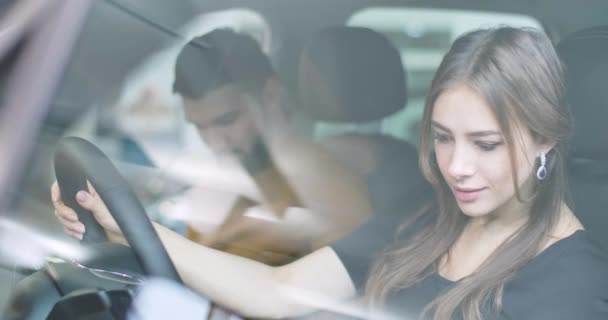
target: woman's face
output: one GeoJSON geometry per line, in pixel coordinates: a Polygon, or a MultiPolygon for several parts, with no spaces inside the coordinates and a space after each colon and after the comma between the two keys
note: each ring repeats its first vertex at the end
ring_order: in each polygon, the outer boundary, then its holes
{"type": "MultiPolygon", "coordinates": [[[[452,192],[460,208],[465,215],[472,217],[481,217],[510,208],[516,201],[509,150],[492,109],[476,92],[467,86],[461,85],[444,91],[435,102],[432,114],[432,124],[436,159],[441,173],[452,192]]],[[[527,129],[518,129],[517,123],[511,125],[515,147],[518,185],[524,196],[527,189],[523,186],[535,174],[534,162],[540,151],[547,151],[542,146],[534,143],[527,129]]]]}

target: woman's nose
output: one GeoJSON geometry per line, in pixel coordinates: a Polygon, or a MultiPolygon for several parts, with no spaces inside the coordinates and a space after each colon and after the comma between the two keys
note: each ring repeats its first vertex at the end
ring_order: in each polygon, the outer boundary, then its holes
{"type": "Polygon", "coordinates": [[[476,166],[474,156],[474,152],[467,150],[466,146],[460,146],[456,145],[453,150],[450,160],[448,169],[448,173],[456,180],[461,180],[464,178],[474,175],[476,170],[476,166]]]}

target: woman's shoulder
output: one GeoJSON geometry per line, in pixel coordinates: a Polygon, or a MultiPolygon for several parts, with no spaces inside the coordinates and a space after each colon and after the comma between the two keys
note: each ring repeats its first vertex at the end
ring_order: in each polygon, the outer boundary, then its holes
{"type": "MultiPolygon", "coordinates": [[[[536,278],[547,278],[566,277],[559,282],[567,281],[571,279],[582,280],[586,278],[596,278],[601,275],[608,275],[608,252],[598,246],[589,236],[588,231],[582,230],[578,230],[569,236],[557,241],[547,248],[520,270],[514,280],[520,279],[527,282],[536,278]]],[[[604,279],[608,282],[608,276],[604,279]]]]}
{"type": "Polygon", "coordinates": [[[554,244],[553,251],[548,251],[544,262],[541,255],[540,259],[540,263],[550,264],[555,265],[556,271],[571,272],[576,271],[593,270],[608,272],[608,252],[592,240],[587,230],[578,230],[568,237],[560,240],[554,244]]]}
{"type": "Polygon", "coordinates": [[[518,271],[505,286],[503,298],[503,304],[507,312],[513,316],[535,314],[537,319],[565,319],[569,316],[588,319],[601,319],[608,318],[608,254],[591,240],[587,231],[580,230],[567,237],[556,242],[518,271]]]}

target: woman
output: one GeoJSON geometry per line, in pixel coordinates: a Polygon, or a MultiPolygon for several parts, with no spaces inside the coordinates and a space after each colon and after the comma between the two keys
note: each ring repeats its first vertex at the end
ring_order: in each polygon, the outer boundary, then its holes
{"type": "MultiPolygon", "coordinates": [[[[160,226],[157,230],[184,281],[213,300],[249,317],[279,318],[305,313],[310,309],[280,288],[295,288],[304,292],[316,292],[331,300],[342,301],[356,297],[359,288],[373,309],[434,319],[462,318],[467,319],[605,319],[608,315],[608,282],[604,258],[587,238],[582,226],[565,202],[567,189],[564,171],[564,144],[569,132],[569,118],[563,102],[562,72],[559,60],[548,38],[540,32],[505,27],[468,33],[455,41],[437,71],[426,103],[420,147],[420,162],[423,172],[436,191],[436,201],[404,226],[395,244],[394,237],[373,231],[376,220],[334,246],[320,249],[292,263],[279,267],[271,267],[194,244],[160,226]],[[365,232],[372,232],[374,245],[348,250],[344,244],[365,232]],[[376,248],[389,246],[370,267],[366,262],[378,253],[376,248]],[[365,257],[353,257],[352,250],[365,257]]],[[[89,208],[115,241],[124,240],[100,198],[91,190],[77,194],[77,199],[85,208],[89,208]]],[[[85,229],[72,210],[62,204],[56,183],[52,191],[58,217],[74,237],[81,237],[85,229]]]]}

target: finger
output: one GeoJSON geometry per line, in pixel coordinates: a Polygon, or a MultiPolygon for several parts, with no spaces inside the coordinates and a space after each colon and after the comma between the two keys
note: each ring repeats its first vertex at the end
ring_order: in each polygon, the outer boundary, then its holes
{"type": "Polygon", "coordinates": [[[75,223],[74,222],[70,223],[64,224],[64,228],[68,229],[69,230],[74,233],[79,234],[83,234],[87,231],[83,223],[77,222],[75,223]]]}
{"type": "Polygon", "coordinates": [[[56,216],[61,217],[67,220],[76,221],[78,221],[78,217],[76,213],[73,209],[62,204],[60,204],[55,206],[55,211],[54,211],[56,216]]]}
{"type": "Polygon", "coordinates": [[[79,222],[68,221],[60,219],[59,221],[63,227],[63,228],[75,233],[85,233],[83,232],[84,228],[80,225],[82,224],[79,222]]]}
{"type": "Polygon", "coordinates": [[[66,207],[65,206],[66,209],[59,211],[61,210],[54,210],[55,216],[60,219],[71,222],[78,222],[79,220],[77,214],[72,210],[66,207]]]}
{"type": "Polygon", "coordinates": [[[94,197],[89,193],[85,191],[79,191],[76,195],[76,199],[77,201],[83,208],[94,212],[99,209],[99,203],[98,199],[94,197]]]}
{"type": "Polygon", "coordinates": [[[57,202],[61,200],[61,194],[60,189],[57,182],[58,181],[54,181],[51,186],[51,198],[53,203],[57,202]]]}
{"type": "Polygon", "coordinates": [[[65,226],[69,229],[73,231],[72,232],[84,234],[86,232],[86,228],[83,223],[79,222],[74,222],[69,225],[65,226]]]}
{"type": "Polygon", "coordinates": [[[79,227],[78,227],[75,225],[82,223],[78,221],[73,221],[67,220],[62,217],[59,216],[58,219],[61,225],[70,229],[77,231],[79,227]]]}
{"type": "Polygon", "coordinates": [[[64,228],[64,232],[69,236],[77,240],[82,240],[83,238],[83,234],[74,232],[71,230],[65,227],[64,228]]]}
{"type": "Polygon", "coordinates": [[[89,192],[93,197],[97,197],[98,194],[97,193],[95,189],[92,184],[91,184],[89,180],[87,180],[87,187],[89,192]]]}

